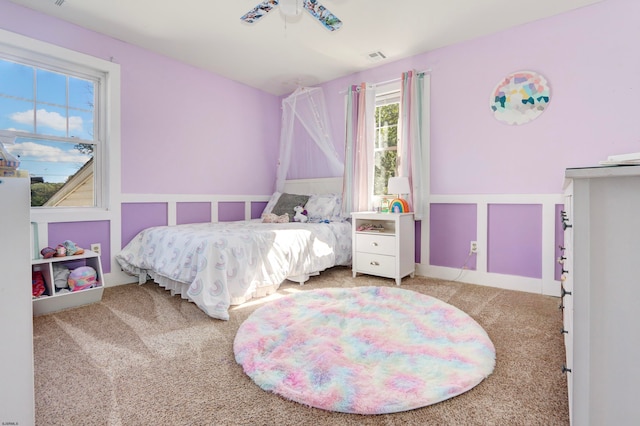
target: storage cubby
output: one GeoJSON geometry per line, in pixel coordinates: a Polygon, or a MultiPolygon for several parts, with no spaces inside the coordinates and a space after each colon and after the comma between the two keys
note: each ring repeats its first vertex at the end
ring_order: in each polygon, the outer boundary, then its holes
{"type": "Polygon", "coordinates": [[[45,294],[33,298],[33,315],[40,315],[97,302],[101,300],[104,287],[103,273],[99,254],[86,250],[84,254],[78,255],[58,257],[54,257],[46,259],[35,259],[31,261],[32,273],[38,271],[42,273],[45,284],[45,294]],[[54,264],[62,265],[71,270],[83,266],[90,266],[96,271],[97,277],[97,286],[83,290],[73,291],[57,291],[54,282],[54,264]]]}
{"type": "Polygon", "coordinates": [[[383,217],[388,214],[376,214],[376,217],[372,220],[370,216],[364,217],[360,217],[354,216],[355,220],[355,228],[357,233],[371,233],[378,234],[382,233],[395,235],[396,231],[395,229],[396,225],[395,219],[387,219],[383,217]],[[373,229],[369,229],[370,225],[374,227],[373,229]]]}

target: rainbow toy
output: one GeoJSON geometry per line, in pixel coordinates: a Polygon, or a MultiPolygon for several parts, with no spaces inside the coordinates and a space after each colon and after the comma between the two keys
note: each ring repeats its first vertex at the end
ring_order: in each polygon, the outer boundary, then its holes
{"type": "Polygon", "coordinates": [[[394,213],[405,213],[409,211],[409,207],[407,201],[403,199],[399,198],[395,198],[397,199],[392,200],[389,206],[389,212],[394,213]]]}

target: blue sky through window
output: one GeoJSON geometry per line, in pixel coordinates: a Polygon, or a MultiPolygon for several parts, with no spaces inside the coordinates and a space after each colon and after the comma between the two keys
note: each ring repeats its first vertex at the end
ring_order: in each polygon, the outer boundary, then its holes
{"type": "Polygon", "coordinates": [[[0,129],[19,131],[31,134],[38,137],[19,137],[14,145],[4,147],[12,154],[19,157],[21,163],[20,168],[29,171],[30,175],[43,177],[45,182],[64,182],[93,157],[92,153],[80,150],[77,146],[94,140],[94,123],[95,85],[93,81],[44,69],[0,59],[0,129]],[[48,135],[57,139],[47,140],[48,135]]]}

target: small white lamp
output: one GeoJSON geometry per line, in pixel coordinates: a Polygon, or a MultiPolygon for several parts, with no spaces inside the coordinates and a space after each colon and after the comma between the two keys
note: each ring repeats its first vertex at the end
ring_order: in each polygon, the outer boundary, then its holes
{"type": "Polygon", "coordinates": [[[408,177],[391,177],[388,182],[388,193],[392,194],[396,194],[397,198],[391,201],[389,208],[389,212],[396,213],[404,213],[409,211],[409,207],[407,201],[401,198],[401,195],[411,193],[410,186],[408,177]]]}

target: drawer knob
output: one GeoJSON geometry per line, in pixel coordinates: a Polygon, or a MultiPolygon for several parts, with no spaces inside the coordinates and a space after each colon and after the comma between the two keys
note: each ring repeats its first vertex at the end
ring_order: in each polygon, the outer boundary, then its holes
{"type": "Polygon", "coordinates": [[[372,246],[377,247],[378,245],[378,243],[374,241],[374,242],[371,243],[372,246]]]}
{"type": "Polygon", "coordinates": [[[370,265],[375,266],[379,266],[379,262],[375,261],[371,261],[370,264],[370,265]]]}

